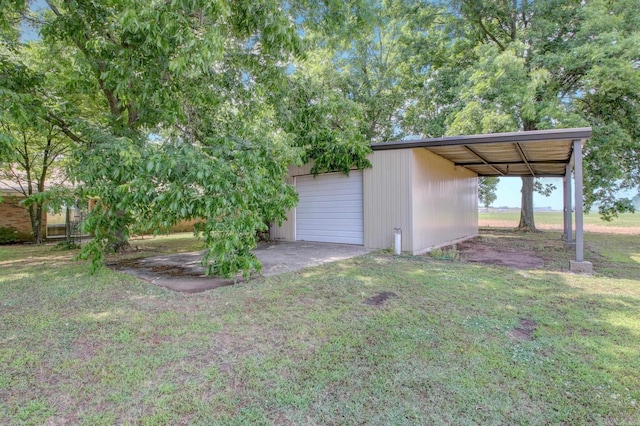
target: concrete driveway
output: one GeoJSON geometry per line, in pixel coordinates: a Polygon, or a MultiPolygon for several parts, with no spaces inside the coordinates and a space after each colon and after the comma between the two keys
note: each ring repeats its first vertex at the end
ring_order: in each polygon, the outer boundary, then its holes
{"type": "MultiPolygon", "coordinates": [[[[177,291],[192,293],[200,292],[231,284],[233,280],[204,276],[204,269],[200,264],[200,252],[185,253],[152,257],[130,261],[124,264],[112,265],[116,269],[143,279],[153,284],[165,287],[177,291]]],[[[371,251],[362,246],[343,244],[308,242],[298,241],[296,242],[273,242],[260,244],[253,252],[263,265],[262,274],[266,276],[288,272],[363,255],[371,251]]]]}

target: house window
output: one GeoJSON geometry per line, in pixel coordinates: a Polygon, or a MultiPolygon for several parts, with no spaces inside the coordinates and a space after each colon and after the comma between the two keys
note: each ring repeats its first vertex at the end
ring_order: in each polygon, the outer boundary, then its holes
{"type": "Polygon", "coordinates": [[[65,238],[67,235],[67,223],[68,227],[69,237],[80,237],[89,236],[89,234],[83,232],[81,226],[89,210],[89,204],[83,205],[80,203],[76,202],[75,205],[68,206],[62,208],[61,212],[57,213],[53,212],[51,209],[47,211],[46,224],[46,238],[65,238]]]}

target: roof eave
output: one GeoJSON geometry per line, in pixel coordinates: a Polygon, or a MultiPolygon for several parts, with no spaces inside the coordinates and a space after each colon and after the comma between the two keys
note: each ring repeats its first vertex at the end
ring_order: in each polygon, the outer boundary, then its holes
{"type": "Polygon", "coordinates": [[[577,128],[528,131],[474,135],[455,136],[436,138],[398,141],[372,144],[370,145],[372,150],[385,150],[415,148],[424,148],[444,146],[498,143],[535,142],[539,142],[557,140],[585,140],[590,138],[592,134],[592,127],[577,128]]]}

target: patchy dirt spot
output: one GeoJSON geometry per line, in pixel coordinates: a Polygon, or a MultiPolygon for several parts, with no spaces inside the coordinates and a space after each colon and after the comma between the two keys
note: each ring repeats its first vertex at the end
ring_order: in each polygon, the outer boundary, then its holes
{"type": "Polygon", "coordinates": [[[377,294],[366,299],[365,299],[364,303],[371,306],[381,306],[389,299],[395,297],[397,297],[397,294],[393,292],[389,292],[385,291],[377,294]]]}
{"type": "Polygon", "coordinates": [[[203,274],[193,273],[194,272],[189,272],[186,268],[174,265],[161,265],[157,266],[152,266],[150,269],[151,271],[172,276],[196,276],[200,277],[204,276],[203,274]]]}
{"type": "Polygon", "coordinates": [[[458,244],[457,249],[461,254],[463,259],[469,262],[480,263],[524,269],[537,269],[545,267],[545,261],[533,251],[517,248],[498,247],[487,244],[476,238],[458,244]]]}
{"type": "Polygon", "coordinates": [[[530,341],[534,339],[533,334],[537,327],[537,323],[533,321],[526,319],[519,319],[519,326],[515,328],[509,332],[510,337],[515,340],[530,341]]]}

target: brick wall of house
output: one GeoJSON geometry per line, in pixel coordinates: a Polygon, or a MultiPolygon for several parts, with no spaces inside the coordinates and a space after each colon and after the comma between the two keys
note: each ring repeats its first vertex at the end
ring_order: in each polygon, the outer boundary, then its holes
{"type": "Polygon", "coordinates": [[[19,204],[19,202],[22,198],[9,195],[3,195],[3,200],[0,204],[0,227],[15,227],[18,231],[26,233],[31,233],[31,224],[28,210],[19,204]]]}

